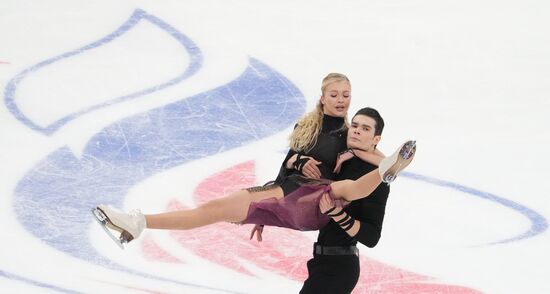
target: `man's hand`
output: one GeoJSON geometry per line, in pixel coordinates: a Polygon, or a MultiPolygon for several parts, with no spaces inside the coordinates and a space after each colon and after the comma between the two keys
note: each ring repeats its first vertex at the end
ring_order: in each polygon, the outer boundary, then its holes
{"type": "Polygon", "coordinates": [[[321,197],[319,205],[319,208],[322,213],[330,216],[333,215],[337,214],[343,209],[340,207],[336,207],[332,199],[328,193],[329,192],[325,192],[321,197]]]}

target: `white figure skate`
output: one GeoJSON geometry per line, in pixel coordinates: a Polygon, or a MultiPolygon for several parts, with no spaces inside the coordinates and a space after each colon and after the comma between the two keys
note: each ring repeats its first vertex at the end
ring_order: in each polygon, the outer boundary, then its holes
{"type": "Polygon", "coordinates": [[[416,150],[416,141],[412,140],[409,140],[402,145],[396,152],[389,157],[385,158],[380,162],[379,169],[379,173],[381,177],[383,182],[388,183],[388,184],[395,180],[397,174],[407,167],[410,163],[414,157],[416,150]]]}
{"type": "Polygon", "coordinates": [[[119,212],[112,208],[105,205],[100,205],[91,210],[94,217],[113,241],[122,249],[124,249],[124,244],[128,243],[134,239],[138,238],[146,225],[145,217],[139,210],[135,210],[129,213],[125,213],[119,212]],[[121,233],[118,239],[116,236],[111,230],[121,233]]]}

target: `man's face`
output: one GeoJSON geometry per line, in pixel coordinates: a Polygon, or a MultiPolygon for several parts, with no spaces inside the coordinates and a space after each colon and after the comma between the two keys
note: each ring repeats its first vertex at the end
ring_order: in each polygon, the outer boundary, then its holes
{"type": "Polygon", "coordinates": [[[356,115],[352,120],[351,125],[348,131],[347,142],[348,148],[353,148],[370,151],[376,146],[382,137],[375,135],[375,120],[370,117],[363,115],[356,115]]]}

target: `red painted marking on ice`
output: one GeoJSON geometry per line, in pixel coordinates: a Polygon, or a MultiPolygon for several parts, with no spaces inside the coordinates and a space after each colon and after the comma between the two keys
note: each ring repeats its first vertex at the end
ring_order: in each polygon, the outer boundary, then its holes
{"type": "Polygon", "coordinates": [[[10,62],[0,60],[0,64],[10,64],[10,62]]]}
{"type": "Polygon", "coordinates": [[[147,260],[164,262],[169,263],[184,263],[180,260],[162,249],[150,235],[146,235],[141,241],[140,243],[142,254],[147,260]]]}
{"type": "MultiPolygon", "coordinates": [[[[223,223],[187,231],[177,231],[171,232],[171,236],[186,248],[192,251],[197,255],[205,259],[247,275],[254,275],[239,263],[241,262],[237,259],[238,255],[233,253],[234,245],[232,244],[228,246],[228,242],[235,242],[235,236],[233,236],[234,225],[223,223]]],[[[184,209],[187,207],[176,201],[172,201],[169,205],[169,210],[177,210],[184,209]]]]}
{"type": "Polygon", "coordinates": [[[199,184],[194,193],[194,197],[198,205],[202,204],[208,201],[225,196],[240,189],[256,185],[255,169],[255,165],[254,161],[249,161],[237,165],[209,177],[199,184]]]}
{"type": "MultiPolygon", "coordinates": [[[[394,293],[398,294],[419,293],[443,293],[466,294],[483,293],[473,289],[461,286],[445,284],[438,284],[436,279],[384,264],[371,258],[367,258],[360,256],[361,272],[359,281],[356,287],[352,293],[394,293]]],[[[369,254],[364,249],[362,254],[369,254]]]]}
{"type": "MultiPolygon", "coordinates": [[[[306,262],[312,257],[312,241],[301,233],[293,230],[274,227],[265,227],[263,235],[264,241],[260,243],[253,240],[249,240],[249,236],[252,226],[239,226],[225,223],[221,223],[189,231],[173,232],[172,236],[183,246],[191,250],[196,254],[208,260],[245,274],[254,276],[252,270],[245,267],[241,260],[245,260],[265,270],[298,281],[304,281],[307,276],[306,262]]],[[[437,284],[438,281],[432,278],[387,265],[375,260],[361,256],[361,274],[360,279],[353,293],[396,293],[400,294],[411,293],[452,293],[467,294],[480,292],[466,287],[442,284],[437,284]]],[[[213,199],[221,197],[242,188],[256,185],[256,181],[254,169],[255,165],[253,161],[249,161],[215,174],[205,179],[197,188],[194,195],[196,202],[200,204],[213,199]]],[[[177,201],[172,201],[169,205],[169,210],[180,209],[185,207],[177,201]]],[[[369,254],[364,249],[362,254],[369,254]]]]}
{"type": "MultiPolygon", "coordinates": [[[[285,232],[284,238],[278,238],[278,242],[265,242],[259,243],[248,239],[252,226],[242,226],[226,223],[220,223],[215,225],[182,232],[173,232],[172,236],[185,247],[190,249],[196,254],[206,259],[244,274],[253,275],[242,263],[241,259],[251,262],[267,270],[284,275],[298,276],[304,278],[306,274],[306,270],[303,265],[307,259],[305,252],[310,252],[310,241],[305,238],[298,232],[276,228],[270,228],[266,236],[276,231],[285,232]],[[296,240],[300,240],[306,250],[301,249],[296,240]],[[278,245],[286,249],[282,251],[277,250],[278,245]]],[[[249,161],[213,175],[205,180],[196,188],[194,196],[198,205],[210,200],[224,196],[241,188],[255,185],[256,181],[254,169],[254,162],[249,161]]],[[[169,210],[180,209],[184,207],[178,201],[170,202],[169,210]]]]}
{"type": "Polygon", "coordinates": [[[404,294],[415,293],[441,293],[446,294],[450,293],[455,294],[468,294],[479,293],[479,294],[483,293],[469,288],[454,285],[436,284],[432,284],[420,282],[416,283],[408,283],[405,281],[392,281],[391,283],[387,283],[382,285],[377,289],[371,289],[373,285],[367,285],[363,284],[362,287],[356,287],[352,293],[356,294],[361,293],[400,293],[404,294]]]}

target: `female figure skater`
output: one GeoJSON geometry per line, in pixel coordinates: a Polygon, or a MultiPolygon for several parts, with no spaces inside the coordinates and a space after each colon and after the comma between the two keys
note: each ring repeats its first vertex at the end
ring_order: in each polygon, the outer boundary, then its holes
{"type": "MultiPolygon", "coordinates": [[[[121,233],[120,239],[121,243],[126,243],[138,237],[144,228],[154,229],[187,230],[219,222],[248,223],[277,226],[300,230],[317,230],[325,226],[334,215],[333,210],[340,210],[346,203],[366,197],[370,194],[383,182],[389,183],[412,161],[416,148],[415,141],[407,141],[392,156],[383,159],[380,163],[379,168],[365,174],[356,180],[349,180],[331,181],[322,179],[314,180],[298,176],[291,177],[299,187],[287,195],[279,185],[273,185],[268,189],[257,191],[241,190],[222,198],[216,199],[194,209],[185,210],[156,214],[145,215],[138,211],[131,213],[122,213],[104,205],[99,205],[94,211],[97,217],[108,227],[121,233]],[[321,213],[319,205],[323,195],[328,192],[332,202],[339,202],[332,208],[321,213]]],[[[354,121],[348,132],[347,147],[365,150],[373,148],[380,139],[370,139],[368,128],[354,121]],[[364,128],[363,132],[357,132],[356,128],[364,128]]]]}
{"type": "Polygon", "coordinates": [[[338,136],[334,136],[331,132],[348,126],[347,113],[351,100],[351,87],[349,79],[344,74],[332,73],[323,78],[321,89],[321,95],[315,109],[303,117],[296,125],[290,137],[289,151],[283,162],[278,176],[274,183],[282,187],[286,194],[297,188],[297,184],[287,180],[290,175],[299,174],[311,178],[332,178],[337,154],[345,149],[345,142],[338,136]]]}
{"type": "MultiPolygon", "coordinates": [[[[296,125],[290,137],[290,149],[282,164],[279,175],[275,181],[262,186],[248,188],[247,192],[254,193],[254,200],[261,200],[264,195],[259,192],[271,189],[278,186],[287,194],[296,189],[300,185],[293,181],[291,175],[302,175],[312,178],[332,178],[337,154],[345,149],[345,142],[340,137],[329,134],[348,125],[346,117],[351,98],[351,86],[348,77],[340,73],[330,73],[322,80],[320,97],[315,109],[303,117],[296,125]]],[[[105,218],[96,214],[99,220],[105,222],[105,218]]]]}

